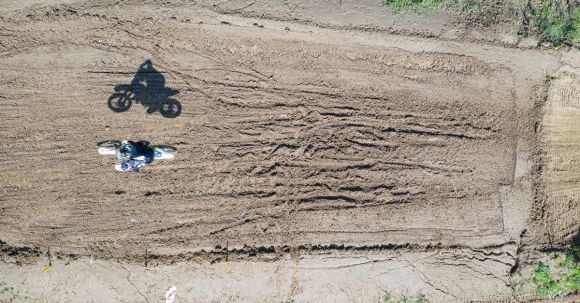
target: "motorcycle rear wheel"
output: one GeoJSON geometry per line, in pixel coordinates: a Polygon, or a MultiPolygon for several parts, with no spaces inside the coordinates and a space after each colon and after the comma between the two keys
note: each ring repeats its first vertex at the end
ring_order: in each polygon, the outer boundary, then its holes
{"type": "Polygon", "coordinates": [[[159,105],[159,111],[163,117],[168,118],[174,118],[180,115],[181,113],[182,108],[181,103],[177,100],[172,98],[168,98],[168,99],[162,101],[159,105]]]}

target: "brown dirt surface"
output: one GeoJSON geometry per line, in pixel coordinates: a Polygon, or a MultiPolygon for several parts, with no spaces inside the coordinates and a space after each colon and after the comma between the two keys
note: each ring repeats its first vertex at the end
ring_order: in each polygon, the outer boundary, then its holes
{"type": "MultiPolygon", "coordinates": [[[[143,261],[186,280],[192,277],[170,264],[188,262],[202,268],[184,301],[298,301],[374,301],[387,286],[429,294],[434,302],[477,300],[493,301],[510,298],[510,276],[517,268],[520,249],[570,243],[579,232],[578,148],[580,85],[574,52],[504,48],[495,28],[484,32],[494,39],[466,39],[477,35],[472,30],[457,34],[454,16],[441,15],[431,18],[433,35],[411,28],[407,37],[391,29],[415,18],[398,16],[386,31],[378,30],[381,11],[365,22],[360,19],[371,6],[347,1],[331,5],[331,13],[312,21],[323,2],[296,2],[291,14],[276,1],[227,1],[222,3],[66,1],[56,4],[13,3],[0,9],[0,259],[0,280],[9,271],[22,274],[9,280],[24,287],[40,281],[29,278],[31,270],[11,263],[40,264],[54,257],[71,266],[58,272],[66,276],[88,269],[128,281],[147,302],[153,297],[138,290],[154,286],[129,279],[143,261]],[[136,175],[114,171],[115,158],[98,155],[95,144],[104,140],[125,138],[175,146],[178,150],[175,160],[159,160],[136,175]],[[225,285],[247,273],[247,283],[258,283],[270,274],[278,277],[266,283],[273,292],[236,288],[236,294],[214,285],[216,294],[195,290],[213,276],[211,272],[219,271],[225,285]],[[118,85],[129,85],[136,78],[156,90],[133,90],[137,99],[127,111],[115,112],[106,105],[118,85]],[[322,282],[333,278],[334,270],[369,283],[344,297],[322,282]],[[159,91],[178,91],[171,97],[182,105],[177,117],[164,117],[156,108],[148,114],[145,109],[169,97],[159,91]],[[138,70],[149,59],[155,70],[138,70]],[[382,268],[392,268],[401,281],[382,268]],[[234,261],[232,271],[221,268],[234,261]]],[[[53,291],[52,300],[77,301],[67,293],[53,291]]],[[[107,290],[129,302],[135,291],[107,290]]],[[[337,278],[332,287],[348,288],[353,279],[337,278]]],[[[107,285],[86,292],[86,297],[95,298],[107,285]]],[[[55,276],[50,283],[66,283],[55,276]]]]}

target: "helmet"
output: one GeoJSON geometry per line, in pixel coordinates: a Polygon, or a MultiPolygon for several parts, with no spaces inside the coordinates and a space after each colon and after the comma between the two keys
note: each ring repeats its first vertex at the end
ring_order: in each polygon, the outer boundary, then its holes
{"type": "Polygon", "coordinates": [[[117,158],[124,160],[129,160],[131,157],[132,152],[131,151],[131,146],[129,143],[125,143],[125,141],[124,141],[121,146],[119,150],[119,157],[117,158]]]}

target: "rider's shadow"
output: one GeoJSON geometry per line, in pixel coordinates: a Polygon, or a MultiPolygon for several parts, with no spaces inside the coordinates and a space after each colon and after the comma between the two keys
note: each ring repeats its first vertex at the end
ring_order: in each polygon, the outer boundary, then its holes
{"type": "Polygon", "coordinates": [[[108,98],[108,107],[115,112],[123,112],[128,110],[131,106],[133,102],[140,103],[147,108],[147,113],[150,114],[159,111],[162,116],[168,118],[174,118],[180,115],[182,109],[181,104],[178,100],[168,97],[178,94],[178,90],[165,87],[165,77],[153,67],[151,60],[146,60],[139,68],[130,84],[119,85],[115,86],[115,93],[108,98]]]}

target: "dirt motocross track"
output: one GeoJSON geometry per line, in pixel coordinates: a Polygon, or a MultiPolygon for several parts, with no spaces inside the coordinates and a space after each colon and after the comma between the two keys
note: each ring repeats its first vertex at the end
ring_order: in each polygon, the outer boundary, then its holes
{"type": "MultiPolygon", "coordinates": [[[[578,107],[580,98],[577,53],[511,48],[495,45],[392,35],[376,30],[366,31],[345,27],[339,17],[316,24],[308,20],[289,21],[273,2],[262,1],[263,9],[272,8],[265,20],[236,1],[236,9],[205,3],[176,2],[160,4],[119,3],[102,1],[52,5],[10,6],[0,9],[0,232],[4,261],[36,262],[49,252],[64,258],[91,258],[137,264],[151,256],[157,263],[235,261],[241,269],[255,261],[275,272],[271,262],[322,264],[331,258],[358,258],[390,253],[396,262],[405,255],[432,259],[432,263],[461,269],[440,269],[450,277],[421,278],[425,284],[420,290],[444,301],[506,298],[510,271],[516,267],[520,247],[570,241],[579,230],[578,170],[570,168],[578,159],[578,107]],[[112,169],[116,159],[96,154],[95,144],[102,140],[127,138],[178,147],[177,159],[157,162],[137,174],[123,174],[112,169]],[[136,76],[156,90],[142,91],[127,111],[113,112],[106,104],[116,85],[130,84],[136,76]],[[163,88],[179,91],[171,97],[182,105],[176,117],[162,117],[155,104],[168,96],[155,93],[163,88]],[[146,60],[151,60],[154,70],[138,70],[146,60]]],[[[240,294],[239,300],[324,301],[300,284],[298,274],[278,296],[240,294]]]]}

